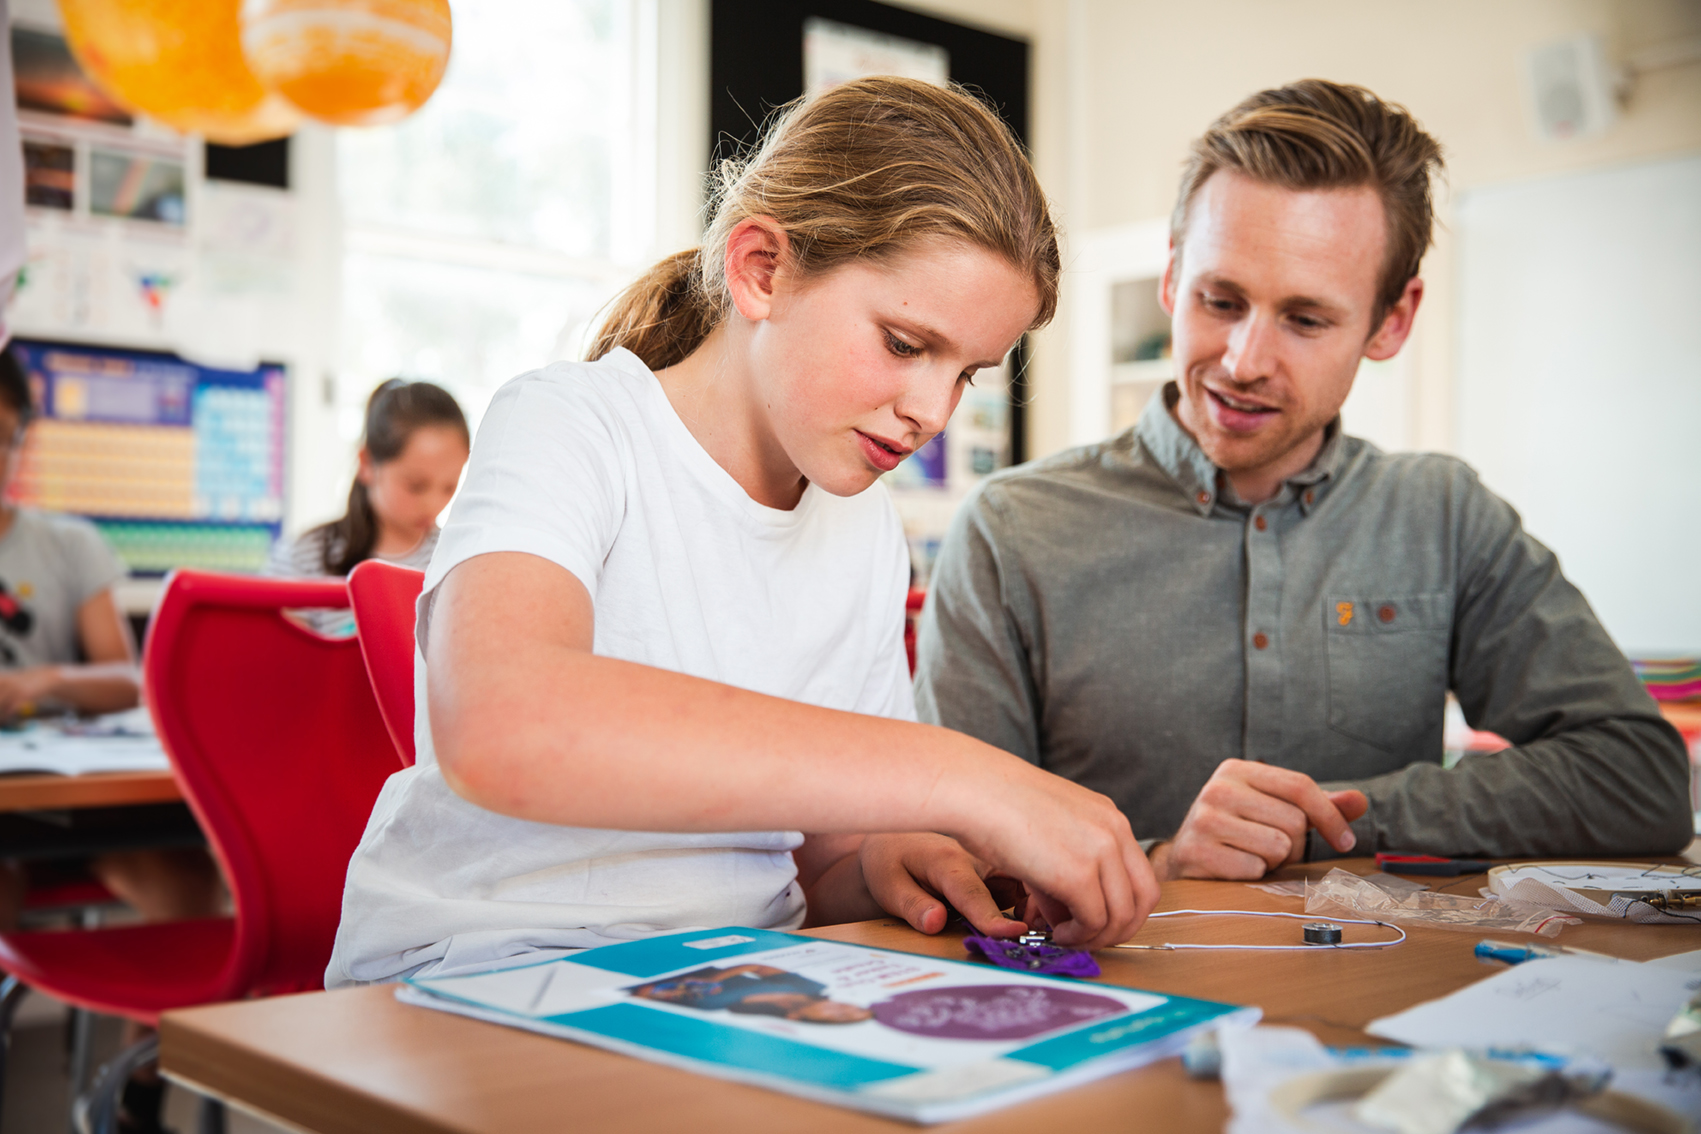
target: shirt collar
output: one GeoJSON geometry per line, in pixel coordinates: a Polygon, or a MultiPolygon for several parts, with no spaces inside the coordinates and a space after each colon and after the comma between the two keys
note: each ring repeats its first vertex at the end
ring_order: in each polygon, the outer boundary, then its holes
{"type": "MultiPolygon", "coordinates": [[[[1172,411],[1179,398],[1178,386],[1172,381],[1147,403],[1136,426],[1136,434],[1150,458],[1174,480],[1200,516],[1208,516],[1218,500],[1219,470],[1207,457],[1190,434],[1179,423],[1172,411]]],[[[1279,503],[1290,494],[1297,499],[1303,514],[1309,514],[1333,482],[1343,460],[1342,431],[1338,414],[1325,428],[1324,444],[1310,466],[1284,481],[1287,490],[1277,497],[1279,503]]]]}

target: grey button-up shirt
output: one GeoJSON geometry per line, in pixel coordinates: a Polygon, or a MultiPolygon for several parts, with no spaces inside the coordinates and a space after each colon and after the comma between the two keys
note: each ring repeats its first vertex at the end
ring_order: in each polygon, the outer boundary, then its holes
{"type": "MultiPolygon", "coordinates": [[[[916,700],[920,718],[963,731],[1113,798],[1143,839],[1171,836],[1209,776],[1228,757],[1298,769],[1330,788],[1357,787],[1372,806],[1354,826],[1358,854],[1381,850],[1489,856],[1675,852],[1692,837],[1684,746],[1549,550],[1523,531],[1517,514],[1459,460],[1435,454],[1388,454],[1332,425],[1318,458],[1267,502],[1247,506],[1171,414],[1173,383],[1125,434],[993,476],[963,505],[941,549],[919,630],[916,700]],[[1444,699],[1451,688],[1473,727],[1500,733],[1515,747],[1441,767],[1444,699]]],[[[1311,858],[1334,853],[1312,832],[1311,858]]]]}

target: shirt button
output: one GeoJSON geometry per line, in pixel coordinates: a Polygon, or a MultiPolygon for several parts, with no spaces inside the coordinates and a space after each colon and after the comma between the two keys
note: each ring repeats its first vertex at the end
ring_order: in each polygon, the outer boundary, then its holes
{"type": "Polygon", "coordinates": [[[1269,640],[1266,634],[1262,632],[1258,632],[1253,637],[1253,643],[1256,649],[1263,650],[1268,646],[1269,640]]]}
{"type": "Polygon", "coordinates": [[[1390,623],[1395,620],[1396,614],[1396,609],[1391,605],[1382,605],[1378,611],[1378,618],[1384,623],[1390,623]]]}
{"type": "Polygon", "coordinates": [[[1255,518],[1254,523],[1255,528],[1261,532],[1266,530],[1268,525],[1266,519],[1262,514],[1255,518]]]}
{"type": "Polygon", "coordinates": [[[1199,504],[1203,505],[1210,503],[1211,497],[1208,492],[1202,490],[1197,493],[1196,498],[1199,504]]]}
{"type": "Polygon", "coordinates": [[[1315,499],[1315,493],[1308,490],[1304,495],[1304,500],[1307,505],[1313,504],[1315,499]]]}

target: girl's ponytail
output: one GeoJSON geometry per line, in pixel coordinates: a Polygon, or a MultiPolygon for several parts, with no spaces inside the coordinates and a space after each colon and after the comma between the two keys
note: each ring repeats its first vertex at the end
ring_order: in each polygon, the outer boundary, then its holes
{"type": "Polygon", "coordinates": [[[344,516],[323,526],[325,537],[320,547],[321,564],[328,575],[345,576],[359,563],[370,557],[378,539],[378,522],[371,504],[367,487],[357,476],[351,484],[344,516]]]}
{"type": "Polygon", "coordinates": [[[722,163],[703,247],[669,256],[616,299],[587,356],[593,360],[624,346],[655,371],[674,365],[697,349],[731,306],[725,280],[725,247],[732,230],[747,217],[772,217],[789,235],[788,270],[799,276],[824,273],[855,259],[890,259],[929,239],[956,238],[1000,254],[1033,281],[1039,301],[1034,327],[1048,323],[1056,309],[1061,256],[1047,201],[1021,145],[993,110],[965,89],[887,76],[852,81],[789,105],[773,118],[755,154],[722,163]]]}
{"type": "Polygon", "coordinates": [[[653,370],[665,369],[683,360],[703,342],[718,320],[718,310],[704,296],[699,270],[699,250],[693,249],[665,258],[627,288],[615,301],[586,357],[593,361],[620,347],[629,350],[653,370]]]}

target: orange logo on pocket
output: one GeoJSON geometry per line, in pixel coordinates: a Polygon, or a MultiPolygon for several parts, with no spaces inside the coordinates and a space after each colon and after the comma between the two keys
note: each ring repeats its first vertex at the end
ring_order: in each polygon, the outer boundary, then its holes
{"type": "Polygon", "coordinates": [[[1351,602],[1340,602],[1336,604],[1336,612],[1338,616],[1338,625],[1343,626],[1349,625],[1352,619],[1354,611],[1354,604],[1351,602]]]}

